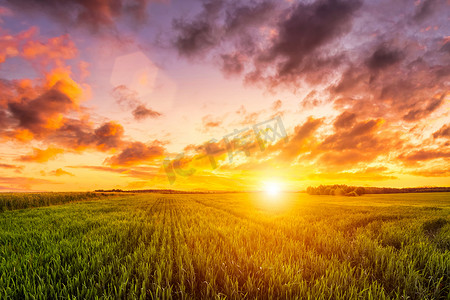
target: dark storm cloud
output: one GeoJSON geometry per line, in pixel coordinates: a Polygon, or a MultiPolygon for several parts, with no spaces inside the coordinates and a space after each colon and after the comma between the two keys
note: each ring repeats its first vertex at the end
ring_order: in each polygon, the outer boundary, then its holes
{"type": "MultiPolygon", "coordinates": [[[[191,58],[203,55],[225,42],[226,44],[231,39],[238,49],[235,49],[241,54],[247,54],[255,52],[254,30],[260,26],[269,24],[275,21],[278,10],[273,1],[250,1],[245,4],[231,1],[203,1],[202,11],[191,19],[181,18],[173,20],[173,27],[176,31],[176,35],[173,43],[180,54],[191,58]]],[[[231,58],[237,57],[231,53],[225,53],[222,57],[225,63],[231,58]]],[[[224,68],[226,72],[228,68],[224,68]]]]}
{"type": "Polygon", "coordinates": [[[431,16],[437,9],[441,1],[439,0],[424,0],[417,8],[413,17],[413,20],[420,22],[431,16]]]}
{"type": "Polygon", "coordinates": [[[383,69],[392,65],[402,60],[402,53],[398,51],[389,49],[385,46],[383,46],[385,45],[381,46],[377,49],[375,51],[369,59],[367,63],[369,69],[374,70],[383,69]]]}
{"type": "Polygon", "coordinates": [[[67,0],[63,1],[57,0],[48,0],[44,1],[38,0],[6,0],[12,8],[32,13],[44,13],[56,20],[69,26],[86,26],[91,30],[96,32],[104,28],[114,28],[118,19],[125,17],[136,23],[141,23],[145,21],[147,17],[146,13],[146,9],[151,0],[67,0]]]}
{"type": "Polygon", "coordinates": [[[265,63],[269,62],[274,63],[278,62],[277,69],[277,74],[282,77],[291,73],[300,71],[312,62],[305,62],[310,54],[315,52],[319,48],[347,32],[351,29],[352,14],[362,5],[360,1],[332,1],[320,1],[310,4],[298,4],[289,14],[287,18],[279,23],[277,29],[278,35],[269,49],[260,54],[258,59],[265,63]]]}
{"type": "Polygon", "coordinates": [[[249,1],[249,3],[243,5],[243,4],[232,3],[228,8],[226,12],[225,24],[226,32],[229,34],[239,34],[243,28],[247,28],[253,26],[261,24],[263,21],[267,22],[267,19],[273,17],[274,10],[276,9],[275,4],[271,1],[264,1],[260,3],[257,3],[249,1]]]}
{"type": "Polygon", "coordinates": [[[322,0],[307,4],[303,3],[292,4],[287,8],[285,3],[277,3],[270,1],[255,1],[245,4],[230,1],[209,2],[205,2],[202,12],[190,21],[183,19],[174,20],[174,28],[176,32],[176,38],[174,44],[179,53],[186,56],[204,58],[205,54],[216,52],[219,49],[231,49],[218,55],[224,75],[245,74],[246,81],[252,83],[264,82],[269,85],[275,86],[297,81],[298,78],[305,78],[311,81],[317,81],[330,70],[338,66],[346,57],[341,53],[332,53],[325,47],[350,31],[354,14],[361,7],[362,2],[358,0],[322,0]]]}
{"type": "Polygon", "coordinates": [[[216,45],[220,39],[220,28],[217,27],[215,22],[219,15],[222,9],[223,1],[203,1],[203,9],[201,13],[194,18],[194,20],[176,19],[173,22],[173,27],[178,33],[174,42],[175,45],[180,54],[188,56],[192,56],[200,54],[216,45]]]}

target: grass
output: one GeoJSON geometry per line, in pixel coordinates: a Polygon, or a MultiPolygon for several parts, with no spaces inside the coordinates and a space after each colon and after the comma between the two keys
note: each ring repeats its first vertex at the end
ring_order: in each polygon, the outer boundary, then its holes
{"type": "Polygon", "coordinates": [[[53,205],[63,204],[76,201],[83,201],[107,195],[106,193],[82,192],[73,192],[69,193],[0,193],[0,212],[8,210],[12,210],[29,208],[46,206],[53,205]]]}
{"type": "Polygon", "coordinates": [[[259,194],[166,195],[156,194],[123,195],[53,206],[2,212],[0,218],[0,298],[29,299],[65,298],[144,299],[187,299],[210,298],[222,299],[255,298],[290,299],[294,298],[317,299],[450,299],[450,193],[431,193],[430,194],[368,195],[347,201],[346,197],[293,194],[280,195],[278,199],[259,194]]]}

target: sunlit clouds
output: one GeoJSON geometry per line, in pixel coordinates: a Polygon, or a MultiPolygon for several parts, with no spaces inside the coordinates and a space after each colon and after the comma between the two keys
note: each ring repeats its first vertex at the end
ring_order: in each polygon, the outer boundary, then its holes
{"type": "Polygon", "coordinates": [[[152,1],[47,1],[22,0],[0,2],[0,190],[70,190],[164,188],[195,190],[267,190],[268,195],[277,190],[302,190],[311,184],[342,184],[395,187],[448,185],[450,164],[450,44],[448,18],[449,2],[444,0],[397,1],[329,0],[303,1],[279,1],[261,0],[246,2],[224,0],[152,1]],[[271,127],[259,132],[255,127],[274,119],[271,127]],[[278,179],[265,187],[261,185],[272,177],[278,179]]]}

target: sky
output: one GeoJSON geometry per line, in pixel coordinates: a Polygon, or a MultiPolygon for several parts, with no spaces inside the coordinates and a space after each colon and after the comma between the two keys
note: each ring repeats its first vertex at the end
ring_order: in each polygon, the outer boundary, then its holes
{"type": "Polygon", "coordinates": [[[258,190],[275,183],[283,189],[295,191],[322,184],[399,187],[450,186],[450,0],[257,0],[251,1],[223,0],[0,0],[0,191],[80,191],[102,189],[258,190]]]}

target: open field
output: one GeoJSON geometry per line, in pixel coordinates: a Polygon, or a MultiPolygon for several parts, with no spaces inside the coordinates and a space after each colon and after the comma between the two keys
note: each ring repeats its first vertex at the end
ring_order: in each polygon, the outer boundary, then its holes
{"type": "Polygon", "coordinates": [[[0,212],[7,210],[12,210],[46,206],[63,204],[72,202],[89,200],[95,198],[99,198],[108,195],[107,193],[81,192],[69,192],[65,193],[0,193],[0,212]]]}
{"type": "Polygon", "coordinates": [[[256,194],[164,194],[117,195],[59,205],[0,212],[0,298],[78,298],[225,298],[229,299],[242,298],[379,299],[450,299],[450,193],[367,195],[355,198],[332,196],[314,196],[292,193],[275,196],[256,194]]]}

